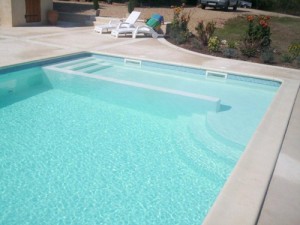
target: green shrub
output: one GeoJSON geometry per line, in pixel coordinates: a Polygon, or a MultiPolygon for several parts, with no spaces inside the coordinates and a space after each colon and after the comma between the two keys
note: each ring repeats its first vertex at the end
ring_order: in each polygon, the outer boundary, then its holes
{"type": "Polygon", "coordinates": [[[186,43],[189,37],[189,36],[186,32],[180,31],[179,31],[174,38],[174,39],[177,45],[178,44],[182,44],[186,43]]]}
{"type": "Polygon", "coordinates": [[[228,48],[235,49],[237,49],[238,43],[237,41],[228,41],[227,46],[228,44],[228,48]]]}
{"type": "Polygon", "coordinates": [[[257,56],[256,55],[257,51],[257,47],[256,46],[246,45],[244,42],[244,47],[243,45],[240,49],[242,54],[250,58],[251,57],[257,56]]]}
{"type": "Polygon", "coordinates": [[[264,48],[261,54],[261,60],[265,63],[270,64],[274,63],[274,53],[273,49],[269,48],[265,48],[265,50],[264,48]]]}
{"type": "Polygon", "coordinates": [[[205,26],[203,21],[200,21],[195,28],[195,29],[197,32],[197,36],[202,42],[204,46],[208,45],[208,41],[212,36],[214,33],[216,29],[216,23],[212,21],[207,23],[207,25],[205,26]]]}
{"type": "Polygon", "coordinates": [[[294,59],[296,59],[299,55],[300,57],[300,43],[292,43],[288,48],[288,52],[291,54],[294,59]]]}
{"type": "Polygon", "coordinates": [[[200,39],[194,38],[191,40],[192,47],[195,49],[199,49],[199,50],[203,49],[203,44],[198,40],[200,39]]]}
{"type": "Polygon", "coordinates": [[[281,61],[285,63],[292,63],[293,61],[294,60],[292,55],[288,53],[283,53],[281,56],[281,61]]]}
{"type": "Polygon", "coordinates": [[[214,52],[216,52],[220,51],[220,43],[221,45],[220,39],[216,36],[214,36],[210,38],[208,42],[208,47],[209,51],[214,52]]]}
{"type": "Polygon", "coordinates": [[[237,49],[233,48],[225,48],[223,52],[223,55],[228,58],[236,58],[238,55],[237,49]]]}
{"type": "Polygon", "coordinates": [[[270,27],[268,24],[268,20],[271,18],[268,16],[256,16],[249,15],[248,17],[247,15],[248,27],[245,35],[243,38],[243,45],[241,48],[241,53],[249,57],[253,57],[257,54],[255,53],[260,50],[269,48],[271,43],[271,37],[270,27]]]}
{"type": "Polygon", "coordinates": [[[183,12],[183,7],[175,7],[174,10],[173,19],[170,28],[170,36],[177,44],[181,44],[186,42],[190,36],[190,33],[188,28],[188,24],[190,20],[190,14],[183,12]]]}

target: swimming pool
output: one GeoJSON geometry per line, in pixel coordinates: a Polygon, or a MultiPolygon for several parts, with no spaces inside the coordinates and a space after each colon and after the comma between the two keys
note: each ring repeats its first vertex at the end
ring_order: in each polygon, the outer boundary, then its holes
{"type": "Polygon", "coordinates": [[[70,57],[1,70],[0,87],[1,105],[0,114],[2,174],[0,184],[1,200],[2,221],[6,224],[20,224],[25,219],[27,223],[35,223],[118,224],[199,224],[203,220],[261,120],[280,86],[280,82],[222,73],[193,68],[94,54],[82,54],[70,57]]]}

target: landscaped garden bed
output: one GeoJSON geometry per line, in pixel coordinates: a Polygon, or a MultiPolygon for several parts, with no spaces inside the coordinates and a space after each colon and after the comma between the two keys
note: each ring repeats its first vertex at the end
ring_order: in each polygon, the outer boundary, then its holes
{"type": "Polygon", "coordinates": [[[299,28],[300,18],[282,17],[271,17],[267,15],[243,15],[227,20],[222,28],[217,28],[215,21],[199,21],[195,28],[195,32],[190,32],[189,25],[191,18],[189,12],[182,7],[175,7],[174,14],[167,40],[174,44],[186,49],[205,54],[254,62],[300,69],[300,30],[299,28]]]}

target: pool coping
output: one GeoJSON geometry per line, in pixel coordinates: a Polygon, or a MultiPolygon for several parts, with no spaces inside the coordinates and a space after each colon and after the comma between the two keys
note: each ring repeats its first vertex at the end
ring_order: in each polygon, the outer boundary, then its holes
{"type": "Polygon", "coordinates": [[[285,135],[296,98],[299,86],[299,82],[289,81],[284,81],[281,87],[253,136],[224,186],[213,206],[207,215],[203,223],[205,225],[222,224],[227,225],[240,224],[247,225],[258,223],[259,216],[275,167],[281,148],[285,135]]]}

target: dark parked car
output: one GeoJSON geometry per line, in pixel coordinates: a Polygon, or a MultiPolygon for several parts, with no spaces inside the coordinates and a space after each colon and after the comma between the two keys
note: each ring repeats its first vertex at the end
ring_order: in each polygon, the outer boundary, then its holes
{"type": "Polygon", "coordinates": [[[239,6],[243,8],[251,8],[252,7],[252,3],[247,1],[240,1],[239,6]]]}
{"type": "Polygon", "coordinates": [[[234,11],[236,10],[239,4],[239,0],[198,0],[198,4],[201,4],[201,8],[204,9],[207,7],[220,8],[225,9],[223,10],[228,10],[228,7],[232,7],[234,11]]]}

